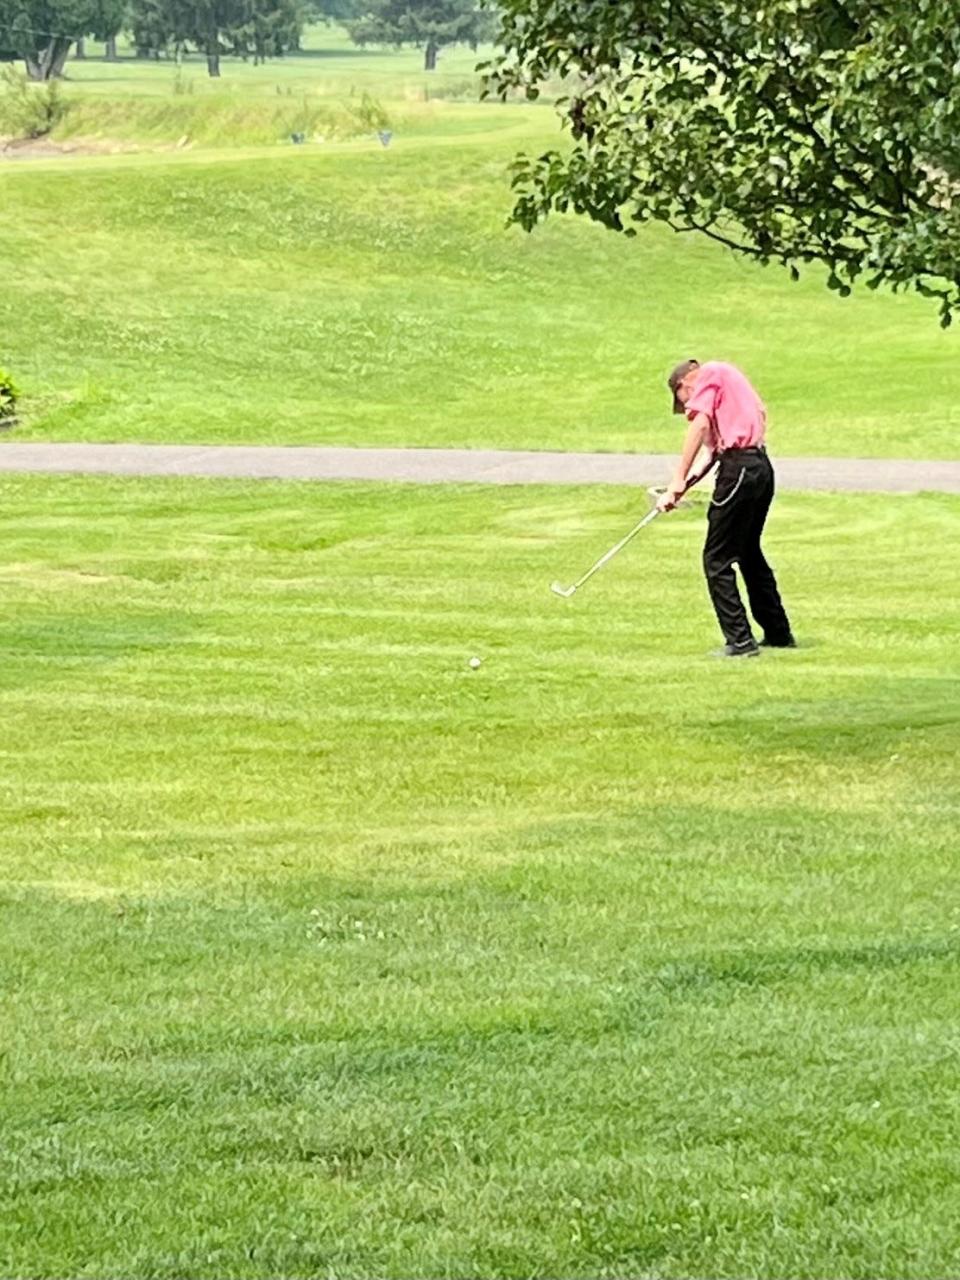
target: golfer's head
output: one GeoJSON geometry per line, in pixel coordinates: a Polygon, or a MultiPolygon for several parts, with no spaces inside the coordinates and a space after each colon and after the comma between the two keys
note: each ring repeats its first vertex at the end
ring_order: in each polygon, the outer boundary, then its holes
{"type": "Polygon", "coordinates": [[[685,405],[692,394],[700,365],[696,359],[688,359],[678,364],[671,372],[667,380],[669,388],[673,395],[673,413],[683,413],[685,405]]]}

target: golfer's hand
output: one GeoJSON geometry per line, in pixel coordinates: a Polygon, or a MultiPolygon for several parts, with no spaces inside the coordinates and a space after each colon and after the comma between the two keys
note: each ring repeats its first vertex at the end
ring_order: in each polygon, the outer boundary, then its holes
{"type": "Polygon", "coordinates": [[[672,483],[659,498],[657,502],[657,509],[662,512],[667,512],[674,509],[680,500],[684,491],[684,486],[672,483]]]}

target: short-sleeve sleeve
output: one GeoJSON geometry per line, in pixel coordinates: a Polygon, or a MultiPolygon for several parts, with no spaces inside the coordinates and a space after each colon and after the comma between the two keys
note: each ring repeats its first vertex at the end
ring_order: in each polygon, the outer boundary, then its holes
{"type": "Polygon", "coordinates": [[[712,423],[716,419],[718,407],[722,397],[722,382],[716,374],[704,367],[698,380],[694,391],[687,401],[685,408],[686,416],[691,420],[699,413],[707,414],[712,423]]]}

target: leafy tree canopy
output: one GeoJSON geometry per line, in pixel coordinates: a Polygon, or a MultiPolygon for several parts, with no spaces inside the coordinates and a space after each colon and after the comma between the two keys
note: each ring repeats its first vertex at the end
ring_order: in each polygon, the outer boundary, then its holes
{"type": "Polygon", "coordinates": [[[174,17],[171,5],[165,0],[131,0],[128,17],[128,25],[135,47],[139,50],[163,50],[172,41],[174,17]]]}
{"type": "Polygon", "coordinates": [[[138,48],[155,50],[173,47],[179,49],[194,48],[206,54],[210,76],[220,76],[220,54],[228,52],[260,61],[298,46],[302,23],[302,10],[297,0],[130,0],[129,21],[135,44],[138,48]]]}
{"type": "Polygon", "coordinates": [[[434,68],[437,49],[450,44],[466,43],[474,47],[492,35],[494,25],[489,15],[476,0],[363,0],[356,20],[347,24],[352,39],[358,44],[412,44],[425,48],[425,64],[428,70],[434,68]]]}
{"type": "Polygon", "coordinates": [[[122,26],[124,11],[123,0],[0,0],[0,46],[24,60],[28,72],[32,79],[45,80],[60,75],[71,46],[75,40],[87,35],[103,39],[115,34],[122,26]]]}
{"type": "Polygon", "coordinates": [[[315,22],[342,23],[356,18],[361,7],[360,0],[306,0],[304,7],[304,14],[307,20],[315,22]]]}
{"type": "Polygon", "coordinates": [[[488,93],[553,91],[574,145],[534,158],[520,156],[515,165],[515,221],[529,229],[552,210],[572,209],[629,235],[644,220],[661,220],[678,231],[698,231],[763,262],[780,261],[795,273],[803,263],[826,263],[829,286],[845,295],[860,276],[870,285],[911,286],[938,300],[944,325],[960,303],[960,29],[955,0],[769,0],[751,6],[728,0],[500,0],[503,54],[486,67],[488,93]]]}
{"type": "Polygon", "coordinates": [[[264,61],[268,56],[282,56],[290,50],[298,48],[303,24],[303,13],[298,0],[258,0],[248,5],[242,21],[230,28],[225,35],[233,52],[244,57],[252,56],[255,63],[264,61]]]}

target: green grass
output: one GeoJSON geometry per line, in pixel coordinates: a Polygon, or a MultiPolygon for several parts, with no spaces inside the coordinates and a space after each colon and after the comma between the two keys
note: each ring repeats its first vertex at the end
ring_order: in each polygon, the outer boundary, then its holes
{"type": "Polygon", "coordinates": [[[943,334],[921,300],[865,294],[843,302],[811,274],[800,286],[736,260],[714,246],[651,227],[633,243],[578,221],[557,219],[531,237],[502,226],[510,200],[504,172],[510,156],[529,139],[515,108],[493,109],[489,137],[403,138],[385,152],[375,141],[215,158],[163,155],[8,166],[1,220],[7,266],[18,285],[0,298],[5,361],[24,383],[31,434],[53,439],[433,445],[672,450],[678,441],[663,385],[665,370],[685,353],[734,359],[753,375],[770,406],[772,444],[779,453],[957,457],[960,370],[954,335],[943,334]]]}
{"type": "Polygon", "coordinates": [[[178,71],[175,60],[142,60],[134,58],[132,48],[120,41],[118,62],[103,61],[101,45],[87,43],[92,56],[84,60],[71,59],[67,68],[67,85],[71,96],[94,98],[168,96],[177,81],[186,93],[213,98],[226,94],[263,97],[285,89],[341,97],[365,92],[394,101],[454,98],[468,95],[476,102],[477,62],[490,56],[489,47],[475,52],[465,45],[442,49],[436,71],[428,73],[423,70],[423,51],[415,48],[358,48],[340,28],[321,25],[306,27],[302,51],[255,66],[252,62],[223,56],[220,79],[209,78],[204,54],[186,54],[178,71]]]}
{"type": "MultiPolygon", "coordinates": [[[[774,509],[770,546],[803,648],[726,666],[703,656],[717,640],[698,569],[701,512],[661,521],[572,603],[549,595],[550,579],[576,575],[636,519],[637,494],[623,490],[476,489],[5,478],[0,681],[4,729],[0,783],[0,1275],[162,1277],[363,1276],[932,1277],[957,1273],[956,988],[960,941],[956,883],[960,501],[788,495],[774,509]]],[[[549,109],[471,103],[473,54],[457,50],[427,79],[415,51],[356,52],[325,32],[307,55],[259,68],[227,62],[222,84],[164,64],[71,64],[72,112],[60,136],[145,152],[11,163],[0,172],[5,273],[0,356],[27,392],[18,438],[667,449],[677,444],[662,385],[665,368],[692,351],[743,363],[768,399],[776,452],[958,457],[956,341],[917,298],[829,296],[814,272],[794,287],[704,244],[648,228],[632,243],[565,218],[528,237],[503,229],[510,155],[556,138],[549,109]],[[385,151],[355,117],[365,93],[382,102],[397,136],[385,151]],[[329,140],[298,149],[281,143],[297,111],[329,140]]]]}
{"type": "Polygon", "coordinates": [[[0,1273],[37,1276],[659,1276],[934,1277],[957,1272],[956,989],[960,940],[956,885],[958,569],[957,499],[794,496],[777,501],[769,544],[803,648],[728,667],[702,656],[715,637],[698,571],[700,516],[689,510],[657,525],[570,604],[549,595],[549,580],[575,574],[635,518],[637,495],[623,490],[510,490],[4,478],[2,766],[2,1102],[0,1273]]]}
{"type": "MultiPolygon", "coordinates": [[[[958,458],[960,375],[956,335],[939,331],[933,309],[920,298],[859,293],[844,301],[827,292],[817,271],[793,286],[779,269],[759,269],[703,241],[648,227],[632,242],[571,218],[557,218],[532,236],[503,228],[511,200],[506,169],[517,150],[541,151],[560,137],[549,107],[424,100],[416,50],[359,53],[326,34],[327,48],[262,67],[229,63],[219,86],[206,82],[193,62],[181,73],[196,91],[174,94],[176,69],[168,64],[74,62],[67,92],[76,102],[64,133],[100,135],[102,145],[141,143],[147,152],[5,163],[0,221],[9,286],[0,297],[1,358],[24,383],[27,438],[669,450],[678,442],[663,383],[665,371],[685,354],[732,359],[752,375],[769,404],[772,445],[778,453],[958,458]],[[292,147],[288,130],[303,113],[336,138],[355,131],[365,91],[384,106],[397,136],[385,151],[366,125],[361,138],[292,147]],[[236,145],[172,152],[183,134],[236,145]]],[[[436,92],[455,94],[475,55],[460,49],[446,59],[436,92]]]]}

